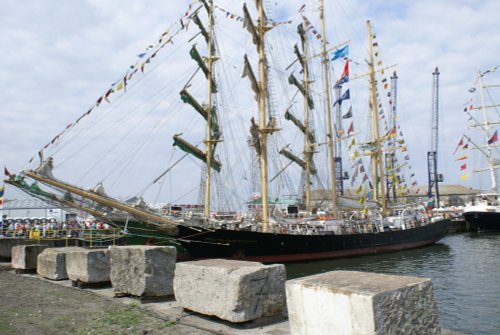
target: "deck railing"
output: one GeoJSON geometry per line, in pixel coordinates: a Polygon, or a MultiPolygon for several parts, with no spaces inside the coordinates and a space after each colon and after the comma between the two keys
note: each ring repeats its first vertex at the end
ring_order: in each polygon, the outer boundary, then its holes
{"type": "Polygon", "coordinates": [[[23,238],[37,241],[39,243],[49,240],[66,240],[66,246],[69,246],[70,241],[82,241],[86,243],[91,247],[95,244],[102,244],[103,241],[110,242],[113,246],[119,238],[123,237],[123,231],[117,228],[95,229],[81,229],[77,228],[57,229],[23,229],[13,230],[3,227],[5,228],[0,229],[0,238],[4,237],[17,238],[23,238]]]}

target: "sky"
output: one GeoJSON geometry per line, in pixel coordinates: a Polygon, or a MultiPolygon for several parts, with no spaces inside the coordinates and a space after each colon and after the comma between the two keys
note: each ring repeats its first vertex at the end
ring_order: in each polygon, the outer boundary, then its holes
{"type": "MultiPolygon", "coordinates": [[[[48,142],[89,108],[108,89],[110,84],[124,73],[143,50],[185,12],[189,1],[77,0],[73,1],[51,0],[26,0],[22,1],[3,1],[0,16],[0,47],[2,51],[2,64],[0,73],[0,166],[6,166],[12,174],[28,167],[28,161],[48,142]]],[[[497,24],[500,14],[500,2],[495,0],[473,1],[462,0],[382,1],[341,0],[327,1],[328,29],[327,35],[332,44],[351,39],[351,48],[366,52],[366,19],[373,23],[385,64],[396,64],[399,78],[398,95],[399,117],[404,131],[417,181],[421,184],[427,184],[427,152],[430,146],[432,72],[437,65],[440,71],[439,169],[444,175],[445,183],[488,188],[488,179],[470,174],[468,181],[461,181],[462,172],[453,152],[461,137],[467,130],[467,117],[463,111],[464,106],[471,97],[468,91],[473,84],[478,70],[484,71],[500,64],[500,32],[497,24]]],[[[265,3],[281,19],[293,14],[305,3],[308,15],[314,15],[318,1],[274,0],[265,3]]],[[[234,1],[215,2],[232,12],[241,13],[241,3],[234,1]]]]}

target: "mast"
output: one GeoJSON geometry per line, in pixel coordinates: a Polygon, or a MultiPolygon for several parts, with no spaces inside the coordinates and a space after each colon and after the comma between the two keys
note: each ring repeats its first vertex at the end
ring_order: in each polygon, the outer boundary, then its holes
{"type": "Polygon", "coordinates": [[[309,128],[309,113],[310,109],[309,104],[309,80],[308,65],[307,32],[304,33],[302,37],[303,57],[303,70],[304,92],[305,92],[304,99],[304,129],[305,127],[304,146],[305,170],[306,171],[305,190],[305,203],[306,209],[309,213],[311,210],[311,192],[310,188],[311,170],[311,160],[313,152],[314,152],[313,147],[314,143],[310,143],[309,128]]]}
{"type": "Polygon", "coordinates": [[[380,201],[382,205],[382,214],[386,214],[387,206],[385,191],[385,175],[382,160],[382,148],[380,134],[380,128],[378,120],[378,109],[376,93],[376,86],[374,65],[373,44],[373,38],[370,21],[368,19],[367,24],[370,60],[369,63],[370,91],[371,119],[372,117],[372,135],[371,140],[375,147],[375,148],[371,155],[373,174],[373,196],[375,201],[380,201]],[[380,188],[380,195],[379,192],[379,186],[380,188]]]}
{"type": "Polygon", "coordinates": [[[258,26],[257,28],[259,36],[258,50],[259,54],[259,74],[260,78],[259,111],[260,117],[259,124],[259,128],[261,135],[261,153],[260,157],[261,163],[261,181],[262,203],[262,232],[268,232],[268,193],[267,184],[268,180],[267,171],[267,137],[269,130],[266,126],[266,93],[267,89],[266,62],[264,41],[264,37],[267,30],[264,21],[264,15],[263,0],[256,0],[256,3],[258,11],[258,26]]]}
{"type": "Polygon", "coordinates": [[[178,232],[177,225],[174,221],[154,213],[147,212],[122,203],[113,199],[101,196],[91,192],[86,191],[74,186],[44,177],[32,171],[27,171],[24,175],[41,182],[83,197],[87,199],[92,200],[102,205],[118,209],[128,213],[140,219],[157,223],[165,224],[164,226],[160,225],[158,227],[172,235],[176,235],[178,232]]]}
{"type": "Polygon", "coordinates": [[[326,42],[326,32],[324,14],[324,0],[320,0],[320,14],[322,34],[322,46],[323,68],[325,95],[325,101],[327,116],[328,128],[328,144],[330,168],[331,184],[331,189],[332,211],[334,216],[336,216],[337,210],[336,178],[335,173],[335,156],[332,121],[331,100],[329,87],[330,87],[328,66],[329,62],[327,55],[326,42]]]}
{"type": "Polygon", "coordinates": [[[387,199],[391,198],[390,197],[390,193],[392,192],[393,202],[396,203],[397,201],[396,183],[399,177],[395,173],[394,168],[395,170],[396,161],[395,157],[396,153],[397,137],[397,99],[397,85],[398,77],[396,71],[394,71],[391,77],[391,91],[392,106],[390,116],[391,114],[391,124],[392,128],[395,132],[394,137],[390,139],[391,143],[392,152],[389,153],[389,157],[388,161],[390,164],[391,173],[392,177],[392,181],[389,184],[389,178],[387,178],[388,191],[387,199]],[[390,184],[390,189],[388,188],[390,184]]]}
{"type": "Polygon", "coordinates": [[[485,141],[487,145],[487,156],[492,185],[492,191],[497,193],[497,184],[495,170],[495,164],[492,152],[492,146],[488,143],[489,139],[489,135],[488,131],[489,129],[489,125],[487,117],[485,101],[484,94],[484,89],[481,72],[479,70],[478,76],[478,80],[480,92],[482,108],[483,112],[483,129],[485,136],[485,141]]]}
{"type": "Polygon", "coordinates": [[[207,64],[208,70],[208,85],[207,112],[206,135],[205,143],[206,147],[206,165],[205,188],[204,216],[206,221],[209,222],[210,218],[210,214],[211,178],[212,152],[213,145],[212,132],[212,84],[213,60],[214,62],[213,53],[213,0],[209,0],[209,31],[207,64]]]}

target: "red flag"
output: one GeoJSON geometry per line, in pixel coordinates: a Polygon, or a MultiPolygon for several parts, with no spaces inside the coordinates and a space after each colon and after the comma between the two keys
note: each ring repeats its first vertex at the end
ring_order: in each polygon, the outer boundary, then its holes
{"type": "Polygon", "coordinates": [[[467,164],[464,164],[460,166],[460,170],[466,170],[467,166],[467,164]]]}
{"type": "Polygon", "coordinates": [[[341,76],[341,78],[344,77],[349,77],[349,60],[347,59],[344,67],[343,72],[341,76]]]}
{"type": "Polygon", "coordinates": [[[497,129],[494,134],[492,136],[488,141],[489,146],[490,145],[498,141],[497,129]]]}
{"type": "Polygon", "coordinates": [[[455,154],[459,147],[463,145],[464,145],[464,141],[463,136],[462,137],[456,148],[453,153],[454,154],[455,154]]]}
{"type": "Polygon", "coordinates": [[[345,63],[343,71],[341,75],[336,84],[336,86],[339,86],[349,81],[349,61],[347,58],[345,63]]]}
{"type": "Polygon", "coordinates": [[[110,103],[109,96],[112,95],[110,94],[114,92],[112,88],[110,89],[106,92],[106,93],[104,97],[107,102],[110,103]]]}
{"type": "Polygon", "coordinates": [[[347,131],[347,135],[350,135],[350,133],[354,132],[354,128],[353,123],[352,121],[347,131]]]}

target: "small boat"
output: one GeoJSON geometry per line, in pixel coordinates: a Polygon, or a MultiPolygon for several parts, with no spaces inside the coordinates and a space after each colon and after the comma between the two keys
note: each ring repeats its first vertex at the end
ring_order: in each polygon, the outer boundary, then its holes
{"type": "Polygon", "coordinates": [[[478,195],[477,195],[474,201],[466,206],[463,213],[465,219],[472,227],[478,231],[500,231],[500,195],[497,193],[483,193],[478,195]]]}
{"type": "MultiPolygon", "coordinates": [[[[479,71],[476,82],[477,87],[470,88],[470,92],[479,94],[480,103],[476,105],[470,104],[465,110],[469,115],[470,128],[478,130],[481,134],[481,142],[475,140],[469,136],[463,135],[466,140],[462,145],[467,148],[471,145],[482,155],[486,162],[486,168],[481,168],[473,171],[476,172],[488,172],[491,182],[491,191],[481,193],[476,196],[474,200],[466,205],[463,211],[463,215],[466,221],[470,224],[472,228],[478,231],[500,231],[500,194],[498,193],[497,174],[497,170],[500,169],[500,162],[498,150],[498,117],[492,119],[495,115],[498,116],[497,109],[499,105],[493,101],[488,106],[485,101],[485,92],[490,99],[496,95],[489,91],[498,87],[498,85],[486,84],[484,79],[494,75],[500,66],[497,66],[484,72],[479,71]],[[482,117],[474,114],[480,112],[482,117]]],[[[468,163],[464,163],[464,168],[468,163]]],[[[468,158],[465,154],[463,157],[468,158]]]]}

